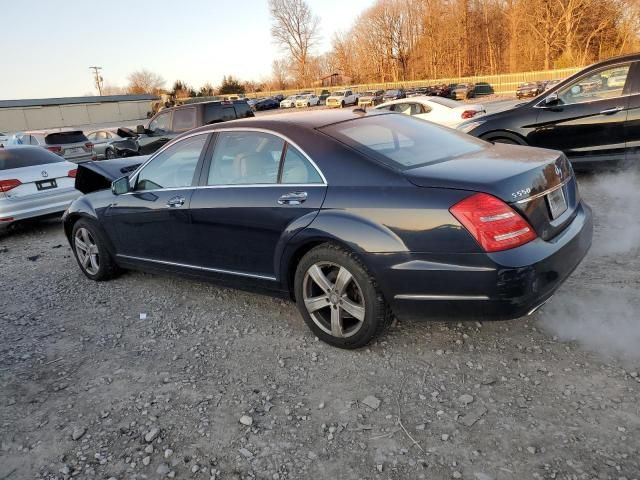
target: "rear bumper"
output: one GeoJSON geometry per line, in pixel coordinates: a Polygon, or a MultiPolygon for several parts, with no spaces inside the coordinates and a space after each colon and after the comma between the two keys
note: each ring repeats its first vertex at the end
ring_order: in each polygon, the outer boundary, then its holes
{"type": "Polygon", "coordinates": [[[515,249],[488,254],[474,254],[440,255],[411,253],[383,254],[375,256],[376,278],[394,313],[401,318],[470,318],[503,319],[517,318],[531,313],[549,299],[585,257],[591,245],[593,229],[591,209],[583,202],[571,224],[561,233],[549,241],[538,239],[515,249]]]}
{"type": "Polygon", "coordinates": [[[0,221],[0,228],[5,227],[16,221],[62,212],[69,206],[74,199],[82,194],[74,188],[66,188],[54,192],[40,193],[17,198],[6,198],[0,199],[0,219],[6,219],[11,218],[11,220],[0,221]]]}

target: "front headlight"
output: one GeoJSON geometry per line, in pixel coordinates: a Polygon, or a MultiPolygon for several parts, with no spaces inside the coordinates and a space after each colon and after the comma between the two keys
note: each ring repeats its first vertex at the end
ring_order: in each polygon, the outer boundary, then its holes
{"type": "Polygon", "coordinates": [[[456,129],[464,133],[467,133],[471,131],[485,123],[485,121],[475,121],[471,122],[466,122],[461,124],[456,127],[456,129]]]}

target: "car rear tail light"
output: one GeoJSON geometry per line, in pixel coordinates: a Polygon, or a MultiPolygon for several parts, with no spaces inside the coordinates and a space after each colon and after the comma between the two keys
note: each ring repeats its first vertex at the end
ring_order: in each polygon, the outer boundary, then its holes
{"type": "Polygon", "coordinates": [[[77,173],[77,169],[71,169],[73,170],[69,170],[67,175],[68,177],[75,178],[77,173]]]}
{"type": "Polygon", "coordinates": [[[16,179],[8,179],[4,180],[0,180],[0,192],[7,192],[21,185],[22,183],[20,180],[16,179]]]}
{"type": "Polygon", "coordinates": [[[85,146],[87,150],[92,150],[94,146],[94,144],[90,142],[86,142],[88,143],[85,143],[85,146]]]}
{"type": "Polygon", "coordinates": [[[0,222],[10,222],[14,220],[14,217],[0,217],[0,222]]]}
{"type": "Polygon", "coordinates": [[[532,227],[515,211],[503,201],[493,196],[483,193],[477,193],[463,200],[450,208],[450,212],[472,235],[486,252],[493,252],[505,250],[517,247],[534,240],[537,236],[532,227]]]}
{"type": "Polygon", "coordinates": [[[478,112],[474,110],[466,110],[462,112],[461,118],[464,119],[469,119],[474,117],[478,112]]]}
{"type": "Polygon", "coordinates": [[[58,146],[47,146],[46,149],[54,153],[59,155],[63,155],[63,151],[62,147],[58,146]]]}

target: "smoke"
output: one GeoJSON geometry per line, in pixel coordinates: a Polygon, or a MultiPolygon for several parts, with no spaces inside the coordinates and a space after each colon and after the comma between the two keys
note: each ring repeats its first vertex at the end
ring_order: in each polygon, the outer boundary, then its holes
{"type": "Polygon", "coordinates": [[[612,356],[624,361],[635,362],[640,359],[640,227],[640,175],[636,172],[622,171],[617,173],[595,174],[591,177],[579,178],[582,196],[593,208],[595,224],[593,244],[591,250],[581,266],[548,304],[539,312],[539,321],[544,329],[562,341],[573,341],[585,348],[606,356],[612,356]]]}

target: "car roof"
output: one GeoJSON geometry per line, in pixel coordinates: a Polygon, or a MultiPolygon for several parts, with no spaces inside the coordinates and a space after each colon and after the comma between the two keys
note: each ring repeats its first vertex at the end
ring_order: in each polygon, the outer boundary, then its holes
{"type": "Polygon", "coordinates": [[[306,129],[315,129],[341,122],[355,119],[367,116],[395,114],[391,112],[375,111],[371,110],[365,111],[359,108],[354,109],[324,110],[305,112],[286,113],[233,120],[221,123],[200,127],[197,131],[211,131],[228,128],[244,127],[272,129],[278,131],[294,127],[306,129]]]}

